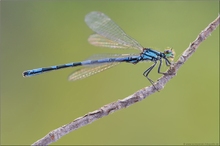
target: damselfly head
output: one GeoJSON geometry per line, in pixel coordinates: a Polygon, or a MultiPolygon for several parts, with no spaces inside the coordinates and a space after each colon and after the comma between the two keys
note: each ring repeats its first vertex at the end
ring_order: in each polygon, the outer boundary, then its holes
{"type": "Polygon", "coordinates": [[[168,48],[166,49],[165,49],[164,53],[166,57],[167,58],[171,60],[173,60],[175,55],[175,53],[173,49],[172,48],[168,48]]]}

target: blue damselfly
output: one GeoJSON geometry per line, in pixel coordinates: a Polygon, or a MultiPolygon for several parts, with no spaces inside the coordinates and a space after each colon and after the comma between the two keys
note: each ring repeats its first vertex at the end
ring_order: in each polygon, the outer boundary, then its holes
{"type": "Polygon", "coordinates": [[[92,75],[105,70],[118,64],[122,62],[126,62],[128,63],[135,64],[141,61],[152,61],[154,64],[147,69],[143,74],[150,82],[154,87],[153,82],[148,76],[151,71],[159,61],[158,73],[163,74],[160,70],[162,63],[162,59],[164,59],[167,66],[171,66],[171,62],[168,59],[174,58],[174,51],[170,48],[166,49],[163,53],[149,48],[145,48],[141,46],[138,42],[129,36],[115,23],[107,16],[103,13],[99,12],[92,12],[87,14],[85,18],[86,23],[96,34],[91,35],[88,40],[92,44],[96,46],[124,49],[128,49],[128,48],[140,50],[142,52],[139,54],[120,54],[108,55],[102,56],[97,59],[89,59],[84,61],[78,62],[74,62],[65,64],[29,70],[23,72],[23,76],[26,77],[32,76],[43,73],[64,68],[80,66],[84,66],[84,68],[76,71],[68,77],[70,81],[73,81],[85,78],[92,75]]]}

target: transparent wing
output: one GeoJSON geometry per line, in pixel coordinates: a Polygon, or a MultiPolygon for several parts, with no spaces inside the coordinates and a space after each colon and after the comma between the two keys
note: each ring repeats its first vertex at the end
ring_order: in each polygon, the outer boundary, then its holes
{"type": "Polygon", "coordinates": [[[120,46],[123,46],[129,48],[137,49],[142,51],[143,47],[135,40],[129,36],[114,22],[107,16],[103,13],[99,12],[92,12],[88,14],[87,14],[85,18],[85,21],[86,23],[93,31],[102,36],[102,38],[99,36],[92,36],[93,40],[93,41],[90,40],[89,42],[96,45],[101,46],[110,47],[110,45],[113,45],[113,48],[118,45],[114,45],[113,42],[116,42],[116,44],[120,44],[120,46]],[[101,45],[103,44],[103,40],[106,41],[107,45],[101,45]],[[107,39],[102,39],[105,38],[107,39]]]}
{"type": "Polygon", "coordinates": [[[81,79],[83,79],[90,76],[103,71],[112,67],[119,64],[119,62],[115,63],[111,63],[99,65],[92,66],[84,68],[77,70],[70,75],[68,79],[70,81],[75,81],[81,79]]]}
{"type": "Polygon", "coordinates": [[[94,35],[90,35],[90,37],[88,39],[89,43],[95,46],[104,47],[106,47],[116,49],[116,48],[123,49],[134,49],[133,47],[127,44],[122,44],[108,39],[98,34],[92,34],[94,35]]]}
{"type": "MultiPolygon", "coordinates": [[[[71,81],[77,81],[75,80],[83,79],[90,76],[103,71],[112,67],[121,63],[122,62],[110,62],[108,63],[98,64],[84,65],[83,68],[79,69],[75,71],[69,76],[68,80],[71,81]]],[[[140,56],[137,54],[96,54],[92,56],[91,55],[88,59],[87,57],[87,60],[96,60],[106,58],[114,58],[125,57],[136,56],[140,56]]]]}
{"type": "MultiPolygon", "coordinates": [[[[105,54],[95,54],[86,59],[87,60],[97,60],[107,58],[115,58],[126,57],[139,56],[139,54],[113,54],[107,53],[105,54]]],[[[91,64],[93,65],[89,65],[91,66],[98,65],[96,64],[91,64]]]]}

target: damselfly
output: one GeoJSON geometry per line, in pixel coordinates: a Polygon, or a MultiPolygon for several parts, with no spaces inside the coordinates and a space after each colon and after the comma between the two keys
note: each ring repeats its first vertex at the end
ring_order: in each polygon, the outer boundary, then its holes
{"type": "Polygon", "coordinates": [[[120,54],[108,55],[102,56],[97,59],[89,59],[84,61],[78,62],[74,62],[65,64],[29,70],[23,72],[23,77],[27,77],[47,72],[64,68],[80,66],[84,66],[84,68],[76,71],[68,77],[70,81],[73,81],[85,78],[105,70],[118,64],[122,62],[126,62],[128,63],[135,64],[141,61],[152,61],[154,64],[147,69],[143,74],[150,82],[154,87],[153,82],[148,76],[151,71],[159,61],[158,73],[163,74],[160,70],[162,63],[162,59],[164,59],[167,66],[171,65],[171,63],[168,59],[174,58],[174,51],[170,48],[166,49],[163,53],[149,48],[145,48],[141,46],[138,42],[129,36],[113,21],[107,16],[103,13],[99,12],[92,12],[87,14],[85,18],[86,23],[96,34],[91,35],[88,40],[92,44],[96,46],[106,47],[113,48],[128,49],[128,48],[140,50],[142,52],[139,54],[128,54],[130,55],[120,54]]]}

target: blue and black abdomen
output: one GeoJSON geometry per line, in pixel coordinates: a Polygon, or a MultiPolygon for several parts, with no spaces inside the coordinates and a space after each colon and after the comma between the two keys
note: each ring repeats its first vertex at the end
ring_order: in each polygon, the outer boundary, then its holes
{"type": "Polygon", "coordinates": [[[39,68],[25,71],[24,73],[23,71],[23,76],[26,77],[27,77],[39,74],[50,71],[55,70],[61,69],[65,68],[78,66],[82,65],[81,62],[78,62],[74,63],[70,63],[62,65],[52,66],[51,67],[39,68]]]}

